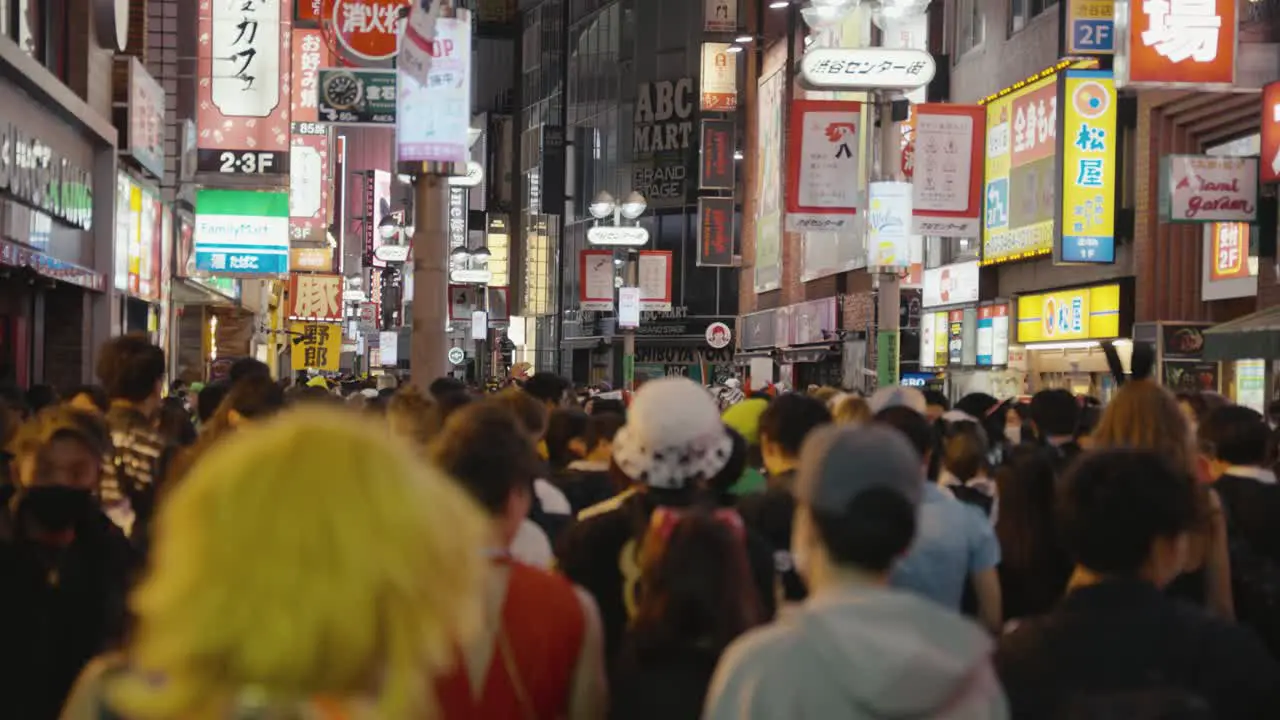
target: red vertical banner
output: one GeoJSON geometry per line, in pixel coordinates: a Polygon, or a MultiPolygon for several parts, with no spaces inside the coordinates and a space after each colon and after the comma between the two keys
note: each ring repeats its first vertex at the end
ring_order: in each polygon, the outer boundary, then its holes
{"type": "Polygon", "coordinates": [[[943,104],[925,104],[913,107],[912,153],[912,173],[908,174],[913,186],[913,232],[920,235],[950,237],[978,237],[981,231],[982,195],[982,181],[986,119],[985,108],[978,106],[943,104]]]}
{"type": "Polygon", "coordinates": [[[1270,83],[1264,87],[1262,94],[1260,180],[1263,184],[1280,182],[1280,81],[1270,83]]]}
{"type": "MultiPolygon", "coordinates": [[[[318,121],[318,73],[319,69],[330,65],[330,53],[324,39],[323,33],[320,29],[296,28],[292,30],[292,57],[291,122],[295,124],[300,123],[313,123],[318,121]]],[[[301,0],[299,7],[306,4],[307,0],[301,0]]]]}
{"type": "Polygon", "coordinates": [[[295,124],[291,140],[290,224],[290,243],[307,243],[322,244],[326,242],[331,195],[330,188],[330,149],[329,132],[326,126],[312,123],[295,124]]]}

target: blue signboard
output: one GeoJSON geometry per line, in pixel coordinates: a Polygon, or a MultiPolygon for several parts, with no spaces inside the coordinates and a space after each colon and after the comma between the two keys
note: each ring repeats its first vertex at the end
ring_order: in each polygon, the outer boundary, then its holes
{"type": "Polygon", "coordinates": [[[1108,55],[1115,53],[1114,0],[1069,0],[1067,11],[1067,42],[1066,55],[1108,55]]]}

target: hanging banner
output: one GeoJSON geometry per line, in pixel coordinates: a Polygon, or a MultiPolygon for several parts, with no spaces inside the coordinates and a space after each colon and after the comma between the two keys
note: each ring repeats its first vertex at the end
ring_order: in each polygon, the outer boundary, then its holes
{"type": "Polygon", "coordinates": [[[290,337],[295,341],[291,343],[291,365],[294,372],[307,369],[334,372],[339,370],[342,342],[342,325],[338,323],[300,322],[290,322],[290,337]]]}
{"type": "Polygon", "coordinates": [[[434,44],[438,54],[432,58],[426,83],[420,83],[404,72],[400,72],[397,108],[397,151],[400,162],[424,162],[465,163],[469,160],[471,112],[471,13],[460,8],[455,18],[436,18],[434,44]]]}
{"type": "Polygon", "coordinates": [[[327,241],[330,193],[329,150],[328,130],[322,125],[313,123],[295,124],[291,140],[290,169],[290,242],[295,243],[310,243],[321,244],[327,241]]]}
{"type": "Polygon", "coordinates": [[[128,62],[128,91],[127,128],[123,150],[155,177],[163,179],[165,174],[165,130],[166,96],[163,88],[147,71],[136,57],[122,57],[117,62],[128,62]]]}
{"type": "Polygon", "coordinates": [[[1257,218],[1258,180],[1258,157],[1169,155],[1161,158],[1159,208],[1160,220],[1173,223],[1240,222],[1253,223],[1257,218]]]}
{"type": "Polygon", "coordinates": [[[319,120],[318,105],[319,71],[330,64],[329,51],[324,39],[323,32],[317,29],[295,28],[292,32],[292,61],[291,122],[295,124],[300,123],[314,123],[319,120]]]}
{"type": "Polygon", "coordinates": [[[1197,0],[1190,2],[1159,0],[1123,0],[1115,4],[1115,30],[1120,43],[1115,56],[1114,67],[1117,87],[1137,86],[1167,88],[1187,87],[1199,90],[1227,90],[1234,84],[1237,60],[1238,20],[1236,0],[1197,0]]]}
{"type": "Polygon", "coordinates": [[[913,107],[914,127],[912,164],[913,210],[912,232],[920,235],[950,237],[978,237],[981,230],[982,195],[981,191],[982,139],[985,128],[985,110],[979,106],[940,104],[924,104],[913,107]]]}
{"type": "Polygon", "coordinates": [[[796,232],[842,230],[851,227],[858,207],[859,194],[857,184],[850,180],[859,176],[859,134],[861,103],[849,101],[796,100],[791,103],[787,155],[786,230],[796,232]]]}
{"type": "Polygon", "coordinates": [[[199,0],[197,70],[199,77],[197,115],[197,168],[199,172],[233,175],[282,175],[288,173],[290,106],[289,75],[286,64],[290,58],[291,40],[288,4],[282,0],[259,0],[249,3],[231,3],[212,0],[199,0]]]}
{"type": "Polygon", "coordinates": [[[753,285],[755,292],[760,293],[778,289],[781,285],[783,257],[782,249],[783,227],[783,193],[781,183],[784,176],[782,167],[783,155],[785,87],[786,72],[781,66],[758,83],[757,104],[757,128],[754,180],[756,187],[753,285]]]}
{"type": "Polygon", "coordinates": [[[1067,27],[1064,35],[1066,43],[1066,55],[1112,55],[1115,49],[1115,37],[1114,18],[1115,4],[1114,0],[1067,0],[1067,27]]]}
{"type": "Polygon", "coordinates": [[[704,0],[704,32],[713,33],[732,33],[738,30],[738,0],[704,0]]]}
{"type": "Polygon", "coordinates": [[[1059,240],[1054,247],[1054,260],[1059,263],[1111,263],[1115,261],[1115,200],[1117,192],[1117,98],[1111,71],[1067,69],[1063,74],[1059,99],[1064,132],[1061,137],[1060,209],[1055,221],[1059,231],[1059,240]]]}
{"type": "Polygon", "coordinates": [[[896,271],[911,268],[910,224],[912,212],[912,184],[904,182],[873,182],[869,184],[867,221],[868,229],[868,268],[896,271]]]}
{"type": "Polygon", "coordinates": [[[615,269],[613,250],[581,250],[579,254],[579,309],[585,311],[613,311],[615,269]]]}
{"type": "Polygon", "coordinates": [[[734,190],[736,182],[736,137],[734,120],[703,120],[701,130],[699,188],[703,190],[734,190]]]}
{"type": "Polygon", "coordinates": [[[672,307],[672,285],[673,251],[639,251],[637,263],[637,282],[640,293],[640,310],[645,311],[670,311],[672,307]]]}
{"type": "Polygon", "coordinates": [[[731,112],[737,109],[737,58],[742,53],[730,53],[730,43],[703,43],[701,47],[701,110],[705,112],[731,112]]]}
{"type": "Polygon", "coordinates": [[[471,319],[473,311],[478,308],[481,298],[480,293],[484,288],[474,285],[450,284],[448,288],[450,302],[449,307],[449,316],[451,321],[466,321],[471,319]]]}
{"type": "Polygon", "coordinates": [[[699,233],[699,250],[697,262],[698,267],[732,267],[736,250],[734,240],[735,200],[731,197],[726,198],[701,198],[698,203],[699,233]]]}
{"type": "Polygon", "coordinates": [[[1262,94],[1261,133],[1261,161],[1260,180],[1263,184],[1280,182],[1280,81],[1267,84],[1264,88],[1262,94]]]}
{"type": "Polygon", "coordinates": [[[336,274],[315,274],[294,272],[290,274],[289,297],[290,319],[295,320],[326,321],[341,321],[343,317],[343,277],[336,274]]]}
{"type": "Polygon", "coordinates": [[[1058,210],[1055,189],[1059,183],[1056,160],[1057,140],[1057,72],[1047,72],[1037,79],[986,103],[986,144],[983,242],[983,264],[1010,262],[1053,253],[1054,217],[1058,210]]]}

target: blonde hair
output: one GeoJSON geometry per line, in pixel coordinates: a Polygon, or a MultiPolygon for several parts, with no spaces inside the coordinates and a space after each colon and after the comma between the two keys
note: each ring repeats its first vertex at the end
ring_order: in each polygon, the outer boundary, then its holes
{"type": "Polygon", "coordinates": [[[442,424],[440,413],[435,403],[430,397],[415,386],[406,386],[395,393],[388,402],[386,416],[392,432],[410,442],[419,448],[424,448],[440,431],[442,424]]]}
{"type": "Polygon", "coordinates": [[[847,424],[860,425],[869,422],[873,416],[869,403],[865,398],[853,394],[843,396],[836,401],[832,410],[833,420],[838,424],[847,424]]]}
{"type": "Polygon", "coordinates": [[[128,653],[137,671],[111,685],[108,700],[125,715],[143,720],[223,716],[227,704],[248,688],[286,704],[322,697],[376,697],[379,718],[431,717],[435,706],[429,689],[432,678],[452,665],[455,649],[479,626],[489,520],[455,483],[385,431],[385,426],[344,410],[311,407],[286,412],[246,433],[234,433],[198,463],[160,507],[150,572],[130,598],[140,623],[128,653]]]}
{"type": "Polygon", "coordinates": [[[1142,379],[1127,382],[1118,389],[1110,402],[1104,409],[1100,420],[1090,437],[1091,447],[1095,449],[1122,448],[1152,450],[1170,459],[1183,469],[1193,474],[1197,471],[1197,449],[1190,425],[1180,409],[1174,395],[1152,380],[1142,379]]]}

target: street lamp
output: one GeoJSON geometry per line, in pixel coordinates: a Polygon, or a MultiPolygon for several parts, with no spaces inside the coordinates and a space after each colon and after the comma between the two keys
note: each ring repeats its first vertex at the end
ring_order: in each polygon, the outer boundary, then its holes
{"type": "Polygon", "coordinates": [[[451,283],[473,286],[476,300],[476,308],[472,315],[472,336],[476,343],[476,380],[483,380],[485,345],[488,335],[488,285],[492,278],[492,272],[486,267],[492,254],[487,247],[481,246],[473,250],[461,245],[450,252],[450,269],[449,278],[451,283]],[[483,328],[474,327],[477,322],[483,322],[483,328]]]}
{"type": "MultiPolygon", "coordinates": [[[[612,218],[612,225],[597,225],[588,229],[587,238],[591,245],[600,246],[623,247],[626,252],[624,287],[637,288],[638,265],[636,249],[648,243],[650,233],[644,228],[639,226],[637,221],[647,210],[647,200],[640,192],[633,190],[624,196],[624,200],[619,204],[608,191],[601,191],[588,206],[589,212],[598,224],[612,218]],[[624,218],[634,224],[626,225],[621,222],[624,218]]],[[[624,346],[623,372],[624,386],[628,391],[634,388],[635,328],[623,328],[624,346]]]]}

